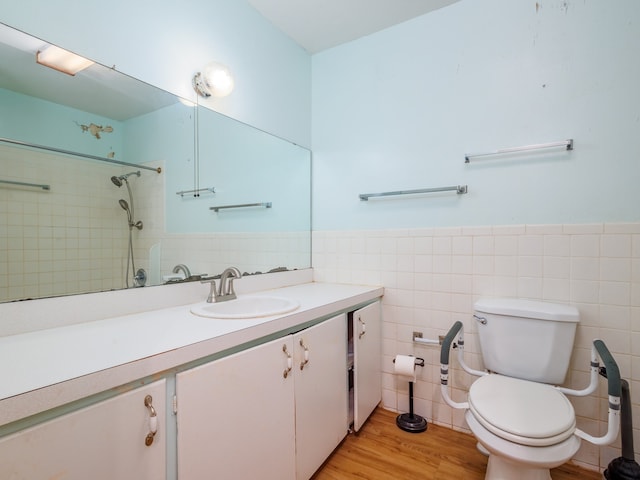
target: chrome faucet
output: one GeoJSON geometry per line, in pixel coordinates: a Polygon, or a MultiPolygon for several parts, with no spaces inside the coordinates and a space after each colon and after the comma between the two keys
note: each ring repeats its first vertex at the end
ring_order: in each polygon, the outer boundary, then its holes
{"type": "Polygon", "coordinates": [[[172,272],[174,273],[178,273],[181,271],[185,274],[185,279],[189,278],[191,275],[191,273],[188,267],[184,264],[178,264],[173,268],[172,272]]]}
{"type": "Polygon", "coordinates": [[[210,283],[211,285],[209,294],[206,301],[209,303],[232,300],[236,298],[236,295],[233,286],[234,279],[242,278],[242,275],[238,268],[234,267],[230,267],[225,269],[220,276],[220,282],[216,290],[215,278],[210,278],[205,280],[201,280],[201,283],[210,283]]]}
{"type": "Polygon", "coordinates": [[[233,287],[233,283],[234,279],[243,277],[238,268],[234,267],[230,267],[225,269],[221,275],[218,296],[217,301],[231,300],[237,298],[233,287]]]}

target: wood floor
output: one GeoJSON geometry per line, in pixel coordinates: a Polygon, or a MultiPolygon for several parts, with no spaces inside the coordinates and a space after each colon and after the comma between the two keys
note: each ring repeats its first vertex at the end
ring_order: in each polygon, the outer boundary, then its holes
{"type": "MultiPolygon", "coordinates": [[[[395,426],[395,419],[397,414],[378,408],[359,432],[348,436],[314,476],[312,480],[347,480],[351,479],[364,480],[449,480],[453,479],[476,480],[484,480],[487,458],[476,449],[476,442],[473,436],[435,425],[429,424],[426,433],[406,433],[395,426]]],[[[553,480],[599,480],[603,477],[597,472],[585,470],[573,465],[567,464],[551,471],[553,480]]]]}

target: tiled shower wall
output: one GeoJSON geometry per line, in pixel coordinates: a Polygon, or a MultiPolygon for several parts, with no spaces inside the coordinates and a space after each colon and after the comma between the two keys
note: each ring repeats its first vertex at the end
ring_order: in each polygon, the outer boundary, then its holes
{"type": "MultiPolygon", "coordinates": [[[[313,233],[313,256],[314,278],[318,281],[383,285],[383,404],[387,409],[408,411],[408,382],[396,382],[392,361],[396,354],[413,354],[426,359],[426,366],[419,370],[415,390],[415,410],[432,422],[468,432],[462,411],[455,411],[443,403],[439,391],[439,348],[412,344],[412,332],[420,331],[429,339],[445,334],[456,320],[463,321],[465,328],[465,358],[472,367],[483,368],[472,314],[474,301],[481,297],[517,297],[576,305],[581,315],[566,385],[581,389],[589,383],[589,358],[592,340],[602,338],[619,364],[622,377],[630,382],[634,414],[636,457],[640,448],[640,300],[640,223],[621,224],[529,225],[362,231],[319,231],[313,233]]],[[[578,427],[595,436],[605,433],[607,416],[606,379],[600,379],[599,390],[591,396],[571,399],[578,417],[578,427]]],[[[584,442],[574,461],[590,469],[606,468],[610,460],[621,455],[619,439],[613,446],[597,447],[584,442]]],[[[466,389],[474,379],[455,367],[450,377],[454,400],[463,401],[466,389]]]]}
{"type": "Polygon", "coordinates": [[[117,203],[122,194],[110,181],[111,175],[120,175],[118,167],[59,155],[0,145],[0,179],[21,182],[48,185],[50,189],[0,184],[0,301],[120,288],[123,284],[123,261],[127,246],[125,213],[117,203]]]}

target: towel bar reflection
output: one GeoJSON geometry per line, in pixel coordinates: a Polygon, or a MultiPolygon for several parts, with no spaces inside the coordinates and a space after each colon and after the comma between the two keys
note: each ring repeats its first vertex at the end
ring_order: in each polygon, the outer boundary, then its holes
{"type": "Polygon", "coordinates": [[[30,187],[39,188],[43,190],[50,190],[50,185],[42,184],[38,184],[22,182],[5,180],[0,180],[0,183],[13,185],[30,187]]]}
{"type": "Polygon", "coordinates": [[[213,206],[208,209],[218,212],[219,210],[226,209],[242,208],[251,207],[257,207],[272,208],[272,202],[261,202],[257,203],[239,204],[233,205],[213,206]]]}
{"type": "Polygon", "coordinates": [[[200,192],[206,192],[215,193],[215,187],[210,187],[206,188],[201,188],[183,191],[176,192],[176,194],[181,196],[182,197],[186,194],[193,194],[194,197],[198,197],[200,196],[200,192]]]}
{"type": "Polygon", "coordinates": [[[454,191],[458,194],[467,194],[467,185],[459,185],[455,186],[451,186],[410,190],[394,191],[375,193],[359,194],[360,201],[367,201],[371,198],[378,197],[397,196],[402,195],[409,195],[450,191],[454,191]]]}
{"type": "Polygon", "coordinates": [[[489,156],[511,153],[523,152],[527,151],[551,148],[559,147],[563,147],[568,151],[573,150],[573,138],[561,141],[553,142],[542,144],[537,144],[501,149],[491,152],[481,153],[465,154],[465,163],[470,163],[470,159],[474,157],[489,156]]]}

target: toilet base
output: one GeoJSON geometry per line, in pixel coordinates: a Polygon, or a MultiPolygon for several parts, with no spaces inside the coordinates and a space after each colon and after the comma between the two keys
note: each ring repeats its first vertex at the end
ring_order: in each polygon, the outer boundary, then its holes
{"type": "Polygon", "coordinates": [[[485,480],[511,480],[515,479],[522,480],[551,480],[550,471],[548,468],[537,468],[524,465],[521,463],[513,463],[503,457],[490,454],[486,471],[485,480]]]}

